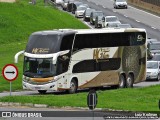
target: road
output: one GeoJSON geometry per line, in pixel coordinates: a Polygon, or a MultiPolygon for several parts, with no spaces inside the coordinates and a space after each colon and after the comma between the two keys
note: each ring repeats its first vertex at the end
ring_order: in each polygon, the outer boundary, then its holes
{"type": "MultiPolygon", "coordinates": [[[[60,109],[42,108],[38,108],[40,109],[34,108],[26,108],[18,107],[20,108],[14,107],[1,107],[0,110],[0,117],[3,116],[3,118],[6,114],[6,111],[8,114],[6,115],[11,116],[6,120],[10,119],[15,120],[22,119],[21,116],[25,116],[26,118],[25,119],[28,120],[48,120],[83,120],[104,120],[110,118],[108,117],[113,117],[112,120],[114,117],[118,117],[122,119],[122,117],[126,119],[130,116],[131,117],[136,117],[136,113],[143,114],[142,112],[133,112],[125,111],[127,112],[121,111],[104,111],[106,110],[101,111],[93,110],[95,111],[89,110],[70,110],[60,109]],[[32,113],[37,114],[37,118],[32,118],[31,115],[32,113]],[[16,116],[19,114],[19,117],[16,116]],[[28,119],[27,117],[30,117],[28,119]]],[[[152,113],[157,117],[151,118],[154,120],[158,119],[158,118],[157,114],[152,113]]],[[[149,117],[152,115],[150,114],[148,117],[149,117]]],[[[140,119],[140,117],[137,118],[140,119]]],[[[147,116],[142,116],[145,117],[147,116]]]]}
{"type": "Polygon", "coordinates": [[[114,15],[118,17],[122,23],[127,23],[131,24],[132,27],[143,28],[145,28],[148,34],[148,37],[151,38],[155,38],[159,40],[160,40],[160,34],[159,36],[160,30],[160,17],[156,16],[151,14],[135,8],[130,6],[129,5],[128,9],[114,9],[113,6],[113,1],[111,0],[79,0],[82,1],[82,2],[87,4],[92,8],[93,8],[97,10],[103,11],[105,15],[114,15]]]}

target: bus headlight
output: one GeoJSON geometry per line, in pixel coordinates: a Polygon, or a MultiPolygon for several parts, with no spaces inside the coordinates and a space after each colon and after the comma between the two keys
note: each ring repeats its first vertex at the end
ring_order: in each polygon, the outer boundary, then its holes
{"type": "Polygon", "coordinates": [[[56,81],[60,79],[62,77],[56,76],[55,76],[53,80],[49,81],[51,83],[56,81]]]}

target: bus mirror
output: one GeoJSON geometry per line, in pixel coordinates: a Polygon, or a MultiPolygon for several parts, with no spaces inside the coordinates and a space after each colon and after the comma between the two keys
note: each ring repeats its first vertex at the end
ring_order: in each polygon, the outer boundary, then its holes
{"type": "Polygon", "coordinates": [[[18,57],[22,54],[24,54],[24,50],[22,51],[21,51],[17,53],[16,54],[14,58],[14,63],[18,63],[18,57]]]}

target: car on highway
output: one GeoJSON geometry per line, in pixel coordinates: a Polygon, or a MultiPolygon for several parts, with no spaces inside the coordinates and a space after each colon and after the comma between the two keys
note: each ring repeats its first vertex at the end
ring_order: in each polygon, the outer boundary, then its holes
{"type": "Polygon", "coordinates": [[[119,17],[113,16],[104,16],[102,19],[102,27],[104,27],[104,28],[108,26],[109,23],[120,24],[121,24],[121,23],[118,18],[119,17]]]}
{"type": "Polygon", "coordinates": [[[63,1],[64,0],[54,0],[55,4],[58,5],[62,5],[63,1]]]}
{"type": "Polygon", "coordinates": [[[151,79],[155,80],[154,79],[159,81],[160,79],[160,62],[158,61],[147,61],[147,67],[146,80],[153,80],[151,79]]]}
{"type": "Polygon", "coordinates": [[[95,28],[102,28],[102,20],[103,16],[97,16],[95,20],[95,28]]]}
{"type": "Polygon", "coordinates": [[[90,24],[94,25],[95,24],[95,20],[97,16],[104,16],[103,12],[101,11],[93,11],[92,13],[91,11],[90,18],[90,24]]]}
{"type": "Polygon", "coordinates": [[[72,3],[72,11],[71,9],[72,14],[75,14],[75,10],[76,11],[78,6],[82,5],[84,3],[77,1],[76,1],[72,3]]]}
{"type": "Polygon", "coordinates": [[[155,54],[152,58],[151,60],[154,61],[159,61],[160,63],[160,54],[155,54]]]}
{"type": "Polygon", "coordinates": [[[109,22],[106,27],[107,28],[118,28],[118,26],[120,23],[109,22]]]}
{"type": "Polygon", "coordinates": [[[81,5],[79,6],[78,6],[75,12],[75,17],[78,18],[83,17],[83,15],[85,11],[87,8],[86,6],[81,5]]]}
{"type": "Polygon", "coordinates": [[[153,56],[149,48],[150,44],[152,44],[152,42],[157,42],[158,40],[154,38],[148,38],[147,41],[147,59],[149,60],[153,58],[153,56]]]}
{"type": "Polygon", "coordinates": [[[63,0],[62,5],[62,9],[66,11],[67,10],[67,6],[70,0],[63,0]]]}
{"type": "Polygon", "coordinates": [[[95,9],[87,8],[84,13],[83,16],[83,20],[86,21],[90,21],[90,16],[91,12],[95,11],[95,9]]]}
{"type": "Polygon", "coordinates": [[[113,6],[115,9],[119,8],[123,8],[127,9],[128,7],[126,0],[114,0],[113,6]]]}
{"type": "Polygon", "coordinates": [[[148,43],[147,47],[149,52],[150,52],[152,56],[153,56],[158,53],[160,53],[160,41],[155,41],[148,43]]]}
{"type": "Polygon", "coordinates": [[[158,40],[154,38],[148,38],[147,40],[147,44],[151,43],[152,42],[157,42],[158,40]]]}
{"type": "Polygon", "coordinates": [[[69,0],[69,2],[68,2],[66,10],[69,12],[73,11],[72,10],[72,4],[76,1],[74,0],[69,0]]]}
{"type": "Polygon", "coordinates": [[[118,24],[117,27],[120,28],[132,28],[130,24],[118,24]]]}

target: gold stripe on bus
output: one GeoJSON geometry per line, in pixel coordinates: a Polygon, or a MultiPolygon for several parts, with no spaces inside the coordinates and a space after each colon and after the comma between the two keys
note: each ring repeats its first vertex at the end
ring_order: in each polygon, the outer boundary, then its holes
{"type": "Polygon", "coordinates": [[[50,81],[54,79],[54,77],[50,77],[46,78],[30,78],[32,81],[37,82],[46,82],[50,81]]]}

